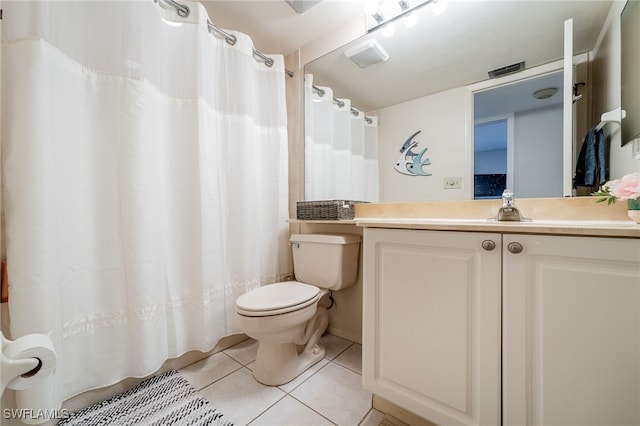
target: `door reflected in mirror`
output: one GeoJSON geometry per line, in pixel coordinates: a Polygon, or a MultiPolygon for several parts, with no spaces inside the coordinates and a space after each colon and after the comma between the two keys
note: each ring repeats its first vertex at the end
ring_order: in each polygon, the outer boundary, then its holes
{"type": "Polygon", "coordinates": [[[512,127],[512,117],[504,117],[486,121],[476,120],[474,127],[474,199],[489,199],[500,198],[503,191],[510,186],[506,183],[512,180],[512,172],[508,174],[507,161],[507,147],[509,143],[509,127],[512,127]]]}
{"type": "Polygon", "coordinates": [[[563,155],[563,98],[563,72],[554,72],[548,74],[474,93],[474,198],[499,198],[503,190],[508,187],[519,198],[562,197],[563,155]],[[506,186],[500,188],[500,181],[506,186]],[[499,176],[504,173],[504,180],[499,176]]]}

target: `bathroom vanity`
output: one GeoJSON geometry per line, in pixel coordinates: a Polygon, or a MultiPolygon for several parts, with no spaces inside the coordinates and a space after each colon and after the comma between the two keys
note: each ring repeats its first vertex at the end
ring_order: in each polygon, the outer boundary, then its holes
{"type": "MultiPolygon", "coordinates": [[[[640,369],[640,228],[621,215],[611,220],[540,220],[529,223],[501,223],[469,218],[367,217],[355,218],[358,225],[364,228],[363,305],[363,378],[365,387],[375,394],[436,424],[501,425],[564,425],[640,424],[640,369]]],[[[375,214],[375,205],[360,214],[375,214]]]]}

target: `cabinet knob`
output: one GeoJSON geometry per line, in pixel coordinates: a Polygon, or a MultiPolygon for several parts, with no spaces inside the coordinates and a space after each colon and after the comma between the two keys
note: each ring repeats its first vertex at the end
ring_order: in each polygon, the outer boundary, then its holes
{"type": "Polygon", "coordinates": [[[495,249],[496,245],[495,244],[492,240],[484,240],[482,243],[482,247],[487,251],[491,251],[495,249]]]}
{"type": "Polygon", "coordinates": [[[523,249],[523,247],[520,243],[516,242],[510,242],[507,247],[509,252],[516,254],[521,253],[523,249]]]}

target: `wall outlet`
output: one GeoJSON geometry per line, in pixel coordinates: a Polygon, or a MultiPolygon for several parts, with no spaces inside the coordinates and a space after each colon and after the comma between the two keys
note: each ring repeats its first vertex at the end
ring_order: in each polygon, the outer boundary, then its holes
{"type": "Polygon", "coordinates": [[[443,188],[446,189],[459,189],[461,188],[461,184],[462,178],[460,177],[447,177],[449,178],[444,178],[443,183],[443,188]]]}

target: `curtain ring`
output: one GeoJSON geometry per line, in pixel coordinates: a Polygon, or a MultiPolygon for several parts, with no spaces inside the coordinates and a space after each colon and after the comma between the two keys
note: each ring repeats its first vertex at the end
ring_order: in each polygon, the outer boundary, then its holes
{"type": "Polygon", "coordinates": [[[181,4],[174,0],[154,0],[155,3],[160,4],[167,4],[175,8],[177,13],[180,17],[184,18],[188,17],[190,13],[190,9],[188,6],[181,4]]]}
{"type": "Polygon", "coordinates": [[[235,35],[231,34],[226,37],[225,38],[226,42],[230,45],[232,46],[236,44],[237,40],[237,38],[235,35]]]}
{"type": "Polygon", "coordinates": [[[178,4],[176,7],[177,14],[181,17],[184,18],[188,17],[190,13],[190,10],[188,6],[178,4]]]}

